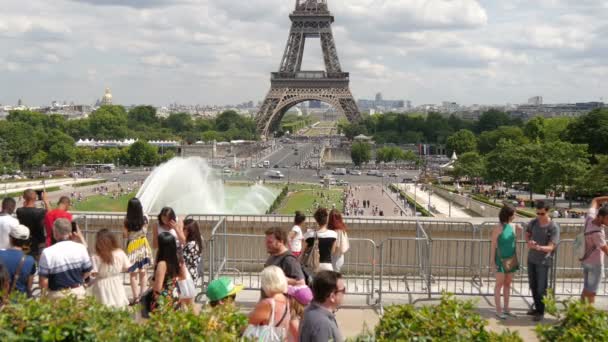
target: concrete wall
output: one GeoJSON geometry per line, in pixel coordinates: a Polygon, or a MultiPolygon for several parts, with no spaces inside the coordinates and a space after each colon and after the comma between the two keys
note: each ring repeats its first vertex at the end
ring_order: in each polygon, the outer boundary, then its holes
{"type": "Polygon", "coordinates": [[[499,213],[500,209],[482,202],[480,202],[469,197],[456,194],[446,190],[437,187],[433,187],[433,191],[438,195],[443,198],[449,201],[451,200],[455,203],[469,210],[482,217],[493,217],[498,218],[499,213]]]}

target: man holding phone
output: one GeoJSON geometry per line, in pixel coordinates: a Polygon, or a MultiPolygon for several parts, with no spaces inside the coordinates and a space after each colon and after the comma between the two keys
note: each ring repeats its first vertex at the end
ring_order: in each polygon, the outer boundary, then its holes
{"type": "Polygon", "coordinates": [[[46,239],[45,243],[46,247],[48,247],[55,243],[54,237],[52,232],[54,223],[57,219],[61,218],[65,218],[70,222],[72,222],[73,218],[71,214],[68,211],[71,205],[71,201],[69,197],[63,195],[58,202],[57,208],[50,211],[46,214],[44,221],[46,232],[46,239]]]}
{"type": "Polygon", "coordinates": [[[43,190],[38,190],[28,189],[24,191],[23,196],[24,202],[23,207],[17,209],[16,214],[18,219],[21,224],[29,228],[30,232],[30,255],[38,260],[41,252],[45,245],[45,239],[46,235],[44,227],[44,219],[48,209],[50,206],[47,199],[46,194],[43,190]],[[44,208],[37,208],[37,201],[42,201],[44,208]]]}

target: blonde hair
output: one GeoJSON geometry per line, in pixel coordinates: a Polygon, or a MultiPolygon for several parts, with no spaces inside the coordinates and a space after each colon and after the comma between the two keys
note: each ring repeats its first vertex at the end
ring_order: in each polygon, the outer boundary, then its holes
{"type": "Polygon", "coordinates": [[[290,312],[291,318],[292,320],[297,319],[303,319],[303,315],[305,307],[304,305],[297,301],[294,297],[288,296],[289,300],[290,312]]]}
{"type": "Polygon", "coordinates": [[[269,297],[279,293],[286,293],[288,289],[287,279],[282,269],[276,266],[268,266],[261,272],[260,279],[261,283],[261,287],[265,294],[269,297]]]}

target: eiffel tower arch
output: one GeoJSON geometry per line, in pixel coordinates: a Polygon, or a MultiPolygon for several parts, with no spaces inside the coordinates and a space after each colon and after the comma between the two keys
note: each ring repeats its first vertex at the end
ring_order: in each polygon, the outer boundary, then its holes
{"type": "Polygon", "coordinates": [[[334,21],[334,17],[329,10],[326,0],[296,0],[295,10],[290,16],[292,24],[285,50],[278,72],[271,73],[271,87],[256,117],[257,128],[263,137],[268,137],[278,126],[287,110],[301,102],[316,100],[329,104],[346,117],[349,121],[354,122],[362,118],[349,87],[349,73],[342,71],[337,52],[331,26],[334,21]],[[325,67],[325,71],[309,71],[301,70],[306,38],[320,38],[321,45],[325,67]]]}

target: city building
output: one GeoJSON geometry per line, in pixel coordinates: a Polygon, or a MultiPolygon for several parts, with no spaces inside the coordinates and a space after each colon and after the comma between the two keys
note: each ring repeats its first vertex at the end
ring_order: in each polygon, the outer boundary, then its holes
{"type": "Polygon", "coordinates": [[[405,100],[384,100],[382,93],[378,92],[376,95],[374,100],[362,99],[358,100],[357,104],[361,111],[369,112],[371,108],[376,113],[381,113],[393,111],[394,112],[400,112],[405,110],[405,100]]]}
{"type": "Polygon", "coordinates": [[[528,99],[528,105],[535,106],[541,106],[543,103],[543,97],[541,96],[535,96],[528,99]]]}
{"type": "Polygon", "coordinates": [[[109,88],[105,88],[105,93],[101,101],[101,105],[112,105],[112,96],[111,92],[109,88]]]}

